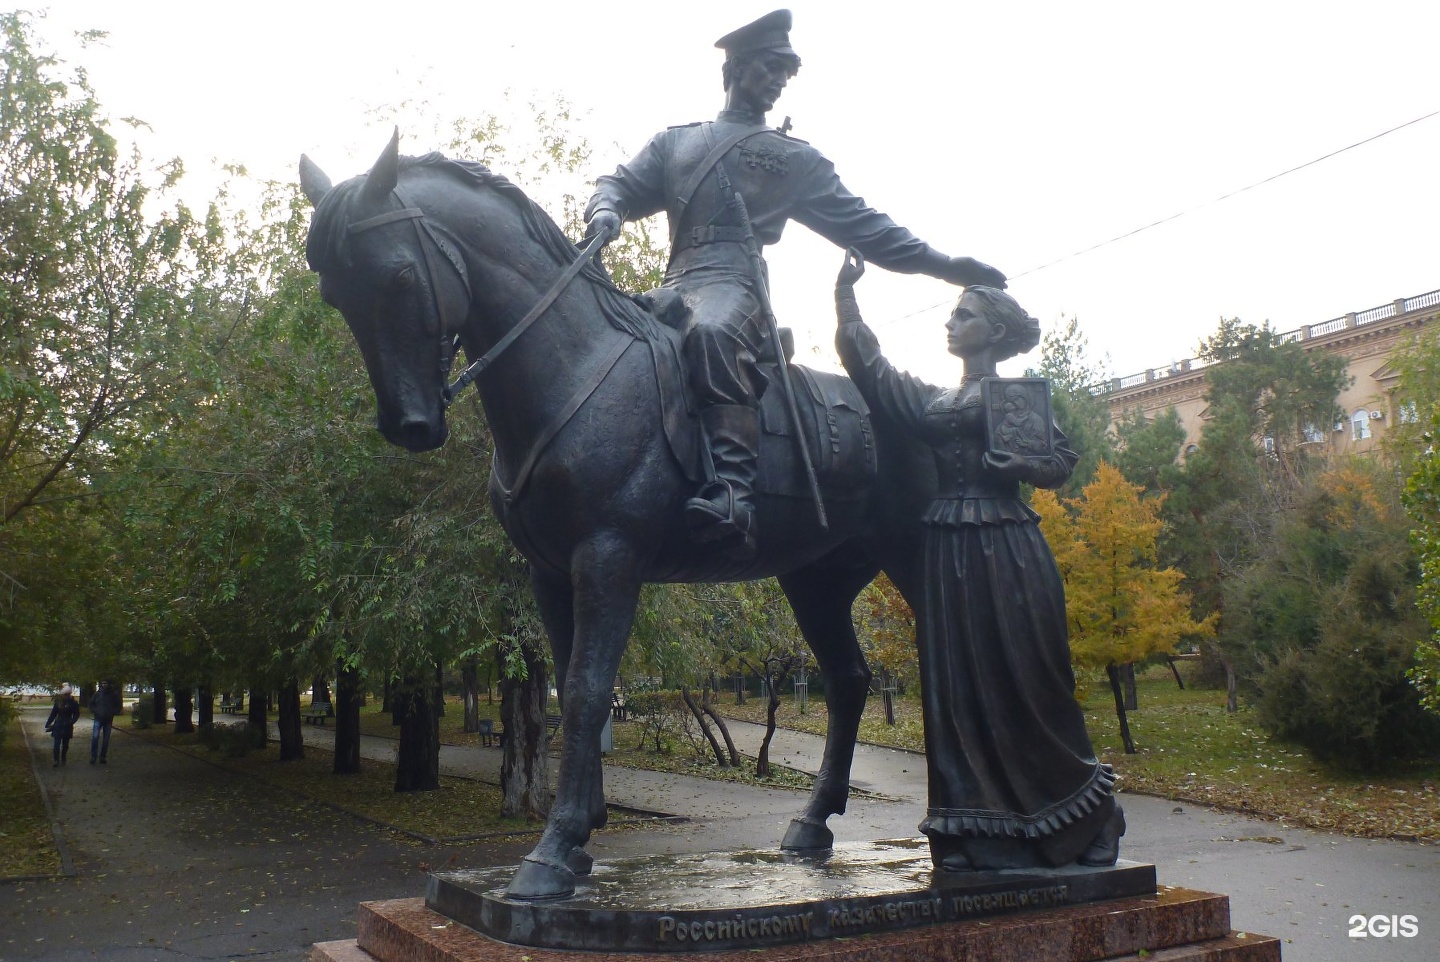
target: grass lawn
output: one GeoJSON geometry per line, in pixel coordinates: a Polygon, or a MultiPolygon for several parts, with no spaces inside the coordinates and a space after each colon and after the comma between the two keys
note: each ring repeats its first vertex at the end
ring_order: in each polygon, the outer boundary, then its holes
{"type": "MultiPolygon", "coordinates": [[[[4,724],[3,738],[0,742],[0,879],[37,875],[54,875],[60,871],[60,860],[40,793],[34,779],[30,760],[17,718],[4,724]]],[[[48,751],[48,738],[44,748],[48,751]]]]}
{"type": "MultiPolygon", "coordinates": [[[[167,727],[130,731],[151,741],[183,751],[296,797],[319,802],[429,841],[451,842],[496,835],[537,834],[542,826],[519,819],[500,818],[502,798],[498,786],[442,774],[438,791],[394,793],[395,768],[392,763],[362,759],[360,773],[340,776],[332,772],[333,754],[307,745],[304,759],[282,762],[278,759],[278,746],[273,740],[266,748],[235,759],[199,745],[194,734],[177,735],[167,727]]],[[[622,826],[628,817],[612,812],[611,826],[622,826]]]]}
{"type": "MultiPolygon", "coordinates": [[[[720,768],[707,749],[702,757],[683,743],[670,752],[658,753],[651,748],[640,748],[638,722],[614,722],[612,730],[614,751],[604,757],[607,764],[771,787],[789,788],[807,792],[813,787],[813,776],[772,764],[772,776],[761,779],[754,774],[755,759],[743,756],[740,768],[720,768]]],[[[447,703],[446,712],[440,719],[440,740],[443,745],[480,746],[479,734],[463,732],[463,708],[459,704],[447,703]]],[[[393,738],[398,738],[399,728],[393,725],[390,715],[381,711],[377,701],[361,709],[361,729],[364,734],[393,738]]],[[[481,718],[490,718],[500,730],[498,697],[492,706],[482,698],[479,708],[481,718]]]]}
{"type": "MultiPolygon", "coordinates": [[[[1122,775],[1122,789],[1250,813],[1312,828],[1360,836],[1440,840],[1440,764],[1421,765],[1382,776],[1358,776],[1326,769],[1300,748],[1277,742],[1260,728],[1248,707],[1235,714],[1225,712],[1223,691],[1178,688],[1167,667],[1143,672],[1137,682],[1140,709],[1128,715],[1138,754],[1125,756],[1108,684],[1093,680],[1082,705],[1097,752],[1122,775]]],[[[885,726],[881,700],[874,696],[868,700],[859,737],[868,742],[918,751],[924,748],[918,699],[897,699],[897,726],[885,726]]],[[[823,701],[812,696],[806,713],[800,714],[789,697],[783,699],[777,721],[783,726],[823,734],[827,717],[823,701]]],[[[764,702],[752,697],[743,707],[724,697],[723,713],[750,721],[764,722],[764,702]]]]}

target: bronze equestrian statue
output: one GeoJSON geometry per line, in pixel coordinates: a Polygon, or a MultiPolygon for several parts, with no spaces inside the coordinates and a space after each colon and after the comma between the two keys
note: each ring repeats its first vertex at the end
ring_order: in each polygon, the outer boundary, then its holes
{"type": "Polygon", "coordinates": [[[401,158],[396,138],[368,173],[334,186],[314,164],[302,158],[301,184],[316,208],[306,249],[324,300],[342,313],[360,348],[376,395],[378,428],[388,440],[416,452],[445,443],[450,369],[457,347],[468,356],[496,447],[490,477],[492,507],[513,542],[530,562],[532,587],[554,653],[563,719],[556,797],[546,829],[506,890],[521,900],[567,897],[590,862],[582,847],[605,819],[600,743],[616,672],[633,623],[642,582],[733,581],[777,577],[824,677],[829,719],[824,759],[811,798],[781,843],[791,850],[825,849],[834,841],[825,821],[846,808],[850,763],[871,676],[850,621],[853,600],[883,567],[906,596],[917,600],[921,514],[935,493],[935,467],[927,449],[873,417],[848,378],[792,368],[806,443],[813,453],[829,516],[824,528],[813,512],[790,421],[774,398],[762,406],[761,465],[753,498],[759,524],[754,557],[740,561],[719,542],[694,543],[682,510],[704,475],[699,420],[686,409],[679,334],[636,305],[517,188],[481,166],[439,157],[401,158]],[[556,286],[578,262],[578,277],[556,286]]]}

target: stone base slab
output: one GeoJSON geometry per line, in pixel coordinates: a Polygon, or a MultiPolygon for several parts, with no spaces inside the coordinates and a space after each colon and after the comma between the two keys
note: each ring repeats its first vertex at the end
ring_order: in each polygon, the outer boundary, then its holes
{"type": "Polygon", "coordinates": [[[771,850],[634,856],[595,864],[593,873],[579,879],[573,897],[554,901],[523,901],[506,898],[505,888],[516,870],[511,866],[439,872],[428,877],[426,906],[499,942],[570,951],[659,953],[765,949],[788,943],[820,944],[827,941],[1024,911],[1156,894],[1155,866],[1124,861],[1112,866],[936,873],[924,838],[846,844],[824,853],[800,854],[771,850]]]}
{"type": "Polygon", "coordinates": [[[1102,960],[1144,960],[1148,962],[1281,962],[1280,941],[1264,936],[1229,931],[1229,897],[1164,886],[1155,896],[1125,898],[868,935],[739,951],[665,953],[579,952],[512,945],[495,941],[425,907],[423,898],[361,903],[357,939],[316,944],[311,957],[316,962],[641,962],[665,962],[682,958],[712,962],[964,962],[1098,962],[1102,960]]]}

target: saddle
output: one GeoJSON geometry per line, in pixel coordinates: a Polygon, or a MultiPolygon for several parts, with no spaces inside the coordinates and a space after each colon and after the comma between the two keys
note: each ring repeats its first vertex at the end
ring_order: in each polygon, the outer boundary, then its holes
{"type": "MultiPolygon", "coordinates": [[[[809,499],[810,492],[776,367],[782,363],[788,364],[805,442],[808,446],[817,478],[827,495],[856,494],[869,486],[877,473],[877,456],[870,411],[851,379],[789,363],[793,350],[788,329],[781,329],[782,345],[767,344],[759,362],[771,385],[761,397],[760,412],[762,429],[756,489],[761,493],[809,499]]],[[[649,340],[661,402],[663,423],[671,450],[688,479],[698,485],[707,479],[699,418],[689,391],[680,346],[686,311],[677,293],[661,288],[638,298],[661,323],[662,336],[649,340]]]]}

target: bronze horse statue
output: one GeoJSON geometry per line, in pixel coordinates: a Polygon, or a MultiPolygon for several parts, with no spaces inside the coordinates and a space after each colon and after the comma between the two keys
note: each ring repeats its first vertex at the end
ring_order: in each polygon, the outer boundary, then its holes
{"type": "Polygon", "coordinates": [[[820,464],[828,527],[816,515],[795,453],[796,437],[786,418],[767,412],[758,489],[758,555],[748,563],[730,559],[717,546],[692,544],[681,511],[704,470],[696,420],[686,407],[675,332],[615,286],[588,256],[573,282],[556,284],[580,254],[554,223],[515,186],[482,166],[433,155],[400,157],[397,134],[368,173],[335,186],[307,157],[301,160],[301,185],[315,207],[306,252],[325,301],[342,313],[361,350],[378,401],[378,427],[387,440],[415,452],[445,444],[450,367],[458,348],[485,370],[475,380],[495,442],[490,487],[493,508],[514,544],[530,563],[533,591],[552,647],[562,708],[562,751],[555,800],[545,831],[508,886],[509,898],[568,898],[592,863],[583,846],[605,819],[600,743],[616,672],[630,633],[642,583],[739,581],[776,576],[823,674],[829,721],[824,758],[811,798],[781,842],[787,850],[824,850],[834,843],[826,819],[845,810],[853,751],[871,677],[850,619],[854,598],[883,568],[906,597],[916,597],[921,513],[936,487],[929,451],[870,415],[848,378],[791,368],[820,464]]]}

